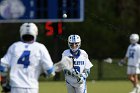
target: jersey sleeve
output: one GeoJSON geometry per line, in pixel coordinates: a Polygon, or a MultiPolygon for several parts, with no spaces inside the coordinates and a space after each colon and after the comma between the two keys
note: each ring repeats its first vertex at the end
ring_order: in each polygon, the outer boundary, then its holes
{"type": "Polygon", "coordinates": [[[41,47],[41,64],[43,68],[43,69],[46,73],[47,70],[47,74],[51,73],[53,70],[53,63],[50,55],[47,49],[43,44],[41,47]]]}
{"type": "Polygon", "coordinates": [[[126,57],[128,58],[129,56],[129,49],[130,45],[127,49],[125,56],[126,57]]]}
{"type": "Polygon", "coordinates": [[[86,58],[86,62],[85,69],[90,69],[93,65],[88,58],[86,58]]]}
{"type": "Polygon", "coordinates": [[[8,50],[6,54],[5,53],[4,57],[2,57],[0,61],[1,61],[1,65],[6,67],[10,67],[10,61],[12,57],[12,52],[14,49],[14,45],[11,45],[8,50]]]}
{"type": "Polygon", "coordinates": [[[64,50],[62,54],[62,58],[65,56],[72,56],[72,54],[71,54],[69,49],[65,49],[67,50],[64,50]]]}
{"type": "Polygon", "coordinates": [[[65,50],[62,54],[62,57],[65,56],[65,50]]]}
{"type": "Polygon", "coordinates": [[[88,57],[88,55],[84,50],[83,53],[85,58],[86,64],[85,65],[85,69],[90,69],[93,65],[90,61],[88,57]]]}
{"type": "Polygon", "coordinates": [[[138,57],[137,56],[138,59],[139,64],[140,62],[140,45],[138,45],[137,51],[138,57]]]}
{"type": "Polygon", "coordinates": [[[68,56],[68,50],[65,50],[64,52],[63,50],[62,57],[67,56],[68,56]]]}

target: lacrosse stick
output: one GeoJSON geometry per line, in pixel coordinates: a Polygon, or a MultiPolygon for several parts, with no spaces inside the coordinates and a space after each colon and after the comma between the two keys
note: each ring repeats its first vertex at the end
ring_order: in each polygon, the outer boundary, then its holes
{"type": "MultiPolygon", "coordinates": [[[[103,62],[111,64],[116,64],[121,67],[124,66],[132,67],[136,68],[138,66],[129,65],[123,60],[121,60],[117,62],[113,62],[113,59],[111,58],[107,58],[103,60],[103,62]]],[[[140,68],[140,64],[138,67],[140,68]]]]}
{"type": "Polygon", "coordinates": [[[54,66],[55,72],[59,72],[63,70],[64,69],[65,69],[69,70],[73,68],[73,63],[72,58],[71,58],[67,56],[63,56],[65,57],[61,57],[63,58],[58,62],[54,64],[54,66]]]}
{"type": "Polygon", "coordinates": [[[77,77],[77,83],[80,83],[78,84],[83,83],[83,79],[82,81],[83,77],[82,79],[82,74],[80,74],[77,70],[76,68],[75,70],[74,63],[75,65],[74,57],[72,56],[69,57],[71,58],[73,62],[72,61],[74,70],[72,74],[76,77],[77,77]]]}
{"type": "Polygon", "coordinates": [[[109,57],[109,58],[104,59],[103,62],[111,64],[117,64],[119,66],[125,66],[123,65],[127,66],[126,62],[122,60],[121,60],[117,62],[113,62],[114,60],[113,59],[109,57]]]}
{"type": "MultiPolygon", "coordinates": [[[[55,72],[59,72],[65,69],[68,70],[72,70],[70,69],[74,68],[74,64],[73,66],[74,62],[74,58],[72,56],[68,57],[69,56],[65,56],[61,59],[62,60],[54,64],[54,66],[55,72]]],[[[76,70],[75,68],[72,74],[79,79],[77,81],[78,83],[81,79],[81,76],[80,75],[76,70]]]]}
{"type": "Polygon", "coordinates": [[[114,60],[113,59],[109,57],[109,58],[104,59],[103,62],[111,64],[118,64],[116,65],[121,66],[126,65],[126,62],[122,60],[121,60],[117,62],[113,62],[114,60]]]}

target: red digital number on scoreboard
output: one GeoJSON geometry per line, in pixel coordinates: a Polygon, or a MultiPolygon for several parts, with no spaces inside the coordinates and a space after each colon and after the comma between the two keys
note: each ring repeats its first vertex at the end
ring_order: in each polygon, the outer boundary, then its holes
{"type": "Polygon", "coordinates": [[[58,34],[56,35],[61,35],[63,31],[62,22],[52,23],[54,22],[46,22],[45,27],[45,28],[47,32],[45,33],[47,37],[48,36],[53,36],[55,32],[56,33],[58,34]]]}

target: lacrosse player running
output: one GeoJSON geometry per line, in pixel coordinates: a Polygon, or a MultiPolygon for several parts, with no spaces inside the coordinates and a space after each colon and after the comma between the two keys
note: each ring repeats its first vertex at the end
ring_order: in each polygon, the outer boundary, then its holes
{"type": "Polygon", "coordinates": [[[40,43],[36,42],[36,39],[38,34],[38,30],[37,26],[33,23],[25,23],[21,25],[20,30],[20,35],[21,41],[16,42],[11,45],[8,50],[6,54],[0,61],[0,68],[1,74],[3,78],[1,83],[2,87],[4,93],[10,92],[11,93],[38,93],[39,89],[38,88],[38,79],[41,73],[43,72],[48,76],[54,76],[55,74],[54,70],[53,69],[53,63],[48,51],[44,45],[40,43]],[[10,82],[8,82],[8,77],[9,75],[10,82]]]}
{"type": "Polygon", "coordinates": [[[70,49],[65,50],[62,54],[62,58],[66,56],[67,56],[73,59],[72,61],[73,63],[73,68],[69,70],[65,69],[64,69],[66,84],[68,93],[87,93],[86,83],[86,79],[88,76],[90,72],[90,68],[93,66],[89,59],[88,60],[88,55],[84,50],[80,49],[81,43],[81,39],[79,35],[70,35],[68,38],[68,45],[70,49]]]}
{"type": "Polygon", "coordinates": [[[140,74],[140,67],[139,69],[140,61],[140,45],[138,43],[139,39],[139,35],[137,34],[131,34],[130,37],[130,43],[131,43],[128,47],[126,54],[126,56],[121,61],[122,64],[128,60],[127,66],[127,70],[128,78],[132,83],[134,88],[130,93],[140,93],[140,85],[137,83],[139,82],[138,78],[138,74],[140,74]]]}

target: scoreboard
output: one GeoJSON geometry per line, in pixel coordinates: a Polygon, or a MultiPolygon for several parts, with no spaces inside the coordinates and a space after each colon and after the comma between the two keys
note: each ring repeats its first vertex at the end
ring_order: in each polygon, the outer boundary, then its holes
{"type": "Polygon", "coordinates": [[[17,22],[47,22],[45,21],[58,22],[60,21],[65,22],[80,22],[84,21],[84,0],[0,0],[0,23],[17,22]],[[62,16],[64,15],[68,15],[66,17],[62,16]]]}

